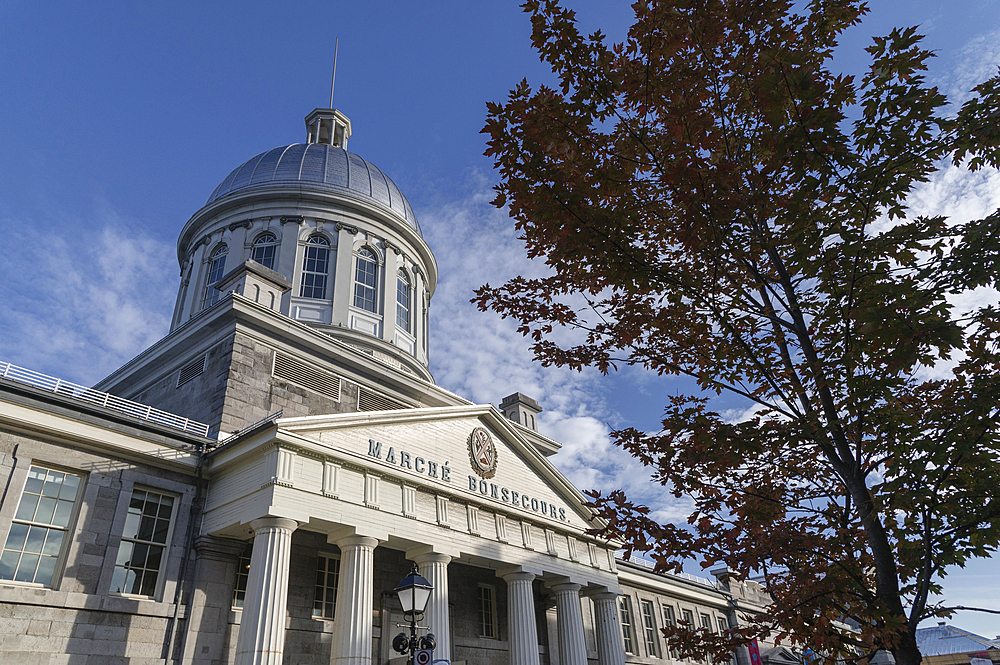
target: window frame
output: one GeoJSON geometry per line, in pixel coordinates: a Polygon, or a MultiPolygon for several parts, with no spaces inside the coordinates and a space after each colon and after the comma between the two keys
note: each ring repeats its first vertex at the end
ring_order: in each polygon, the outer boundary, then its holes
{"type": "Polygon", "coordinates": [[[242,610],[245,603],[245,596],[249,578],[249,569],[252,556],[252,540],[247,548],[238,556],[237,563],[236,575],[232,605],[232,609],[242,610]]]}
{"type": "Polygon", "coordinates": [[[28,464],[16,506],[4,539],[4,544],[0,549],[0,557],[9,552],[19,552],[18,560],[14,567],[13,577],[0,580],[4,584],[8,583],[43,588],[57,589],[61,580],[72,541],[85,487],[87,483],[87,475],[79,471],[62,468],[32,459],[28,464]],[[71,503],[64,527],[53,521],[41,522],[34,519],[38,514],[38,507],[43,497],[52,497],[43,493],[49,472],[79,479],[71,501],[62,497],[62,483],[55,497],[52,519],[56,517],[55,513],[60,502],[71,503]],[[22,503],[30,482],[32,469],[43,470],[47,473],[38,492],[27,492],[38,497],[30,519],[18,516],[22,510],[22,503]],[[20,564],[25,554],[38,555],[31,581],[17,579],[20,564]],[[18,523],[28,527],[20,550],[8,549],[13,529],[18,523]],[[24,549],[31,534],[34,529],[46,529],[39,552],[28,552],[24,549]],[[58,553],[54,556],[44,553],[44,544],[48,539],[50,531],[62,532],[58,553]],[[39,567],[43,556],[54,560],[50,577],[47,582],[36,582],[39,567]]]}
{"type": "Polygon", "coordinates": [[[655,618],[655,610],[653,600],[640,600],[640,607],[642,615],[644,640],[648,656],[652,658],[661,658],[660,646],[657,637],[657,628],[655,618]]]}
{"type": "Polygon", "coordinates": [[[222,299],[222,293],[213,286],[221,280],[225,273],[225,266],[229,251],[228,243],[223,242],[217,245],[210,255],[208,261],[208,271],[206,277],[201,309],[206,309],[214,305],[222,299]]]}
{"type": "MultiPolygon", "coordinates": [[[[121,525],[121,532],[114,559],[111,560],[110,579],[107,586],[109,594],[132,598],[146,598],[155,600],[160,598],[169,576],[170,552],[182,497],[180,494],[153,487],[137,484],[132,487],[128,494],[128,500],[124,504],[124,519],[121,525]],[[162,548],[153,588],[150,594],[114,590],[119,568],[129,571],[129,567],[120,564],[124,543],[131,543],[135,552],[135,544],[146,545],[148,558],[148,547],[158,547],[162,548]],[[163,543],[151,539],[142,539],[138,538],[142,525],[143,512],[138,513],[140,517],[136,529],[136,537],[126,535],[133,502],[137,492],[170,498],[172,503],[163,543]]],[[[154,537],[156,523],[162,518],[159,509],[154,519],[154,537]]],[[[144,567],[139,569],[145,573],[153,569],[144,567]]]]}
{"type": "Polygon", "coordinates": [[[355,256],[354,285],[352,300],[353,306],[359,309],[374,314],[378,314],[378,282],[379,262],[377,253],[367,245],[358,249],[355,256]],[[371,284],[366,283],[369,273],[366,269],[362,275],[362,262],[371,266],[370,278],[371,284]],[[362,276],[366,277],[365,281],[360,281],[362,276]]]}
{"type": "Polygon", "coordinates": [[[251,244],[251,253],[250,258],[265,267],[273,270],[278,256],[278,249],[280,245],[280,241],[275,233],[269,230],[265,230],[257,235],[251,244]],[[267,258],[267,262],[258,259],[258,252],[264,255],[260,258],[267,258]],[[272,240],[269,242],[263,242],[269,235],[272,240]]]}
{"type": "Polygon", "coordinates": [[[496,605],[496,587],[490,584],[478,583],[477,588],[477,599],[478,611],[479,637],[483,639],[499,639],[496,605]],[[487,623],[484,617],[488,612],[490,615],[490,623],[487,623]],[[489,592],[489,598],[484,598],[483,594],[484,590],[489,592]],[[483,628],[489,625],[490,635],[483,628]]]}
{"type": "MultiPolygon", "coordinates": [[[[678,622],[677,617],[676,608],[672,605],[668,603],[661,603],[662,620],[663,620],[664,627],[676,627],[678,622]]],[[[668,644],[668,652],[671,659],[678,660],[678,653],[675,649],[669,648],[668,644]]]]}
{"type": "Polygon", "coordinates": [[[316,576],[323,575],[322,586],[317,578],[313,586],[314,591],[313,604],[311,618],[321,620],[334,620],[335,616],[337,596],[339,591],[341,554],[329,552],[318,552],[317,559],[316,576]],[[337,561],[335,574],[336,585],[332,589],[332,600],[327,600],[330,589],[328,583],[331,572],[329,564],[330,561],[337,561]],[[320,614],[317,614],[316,603],[322,603],[323,607],[319,608],[320,614]],[[329,615],[326,614],[326,605],[331,605],[329,615]],[[321,571],[320,564],[324,562],[327,562],[321,571]]]}
{"type": "Polygon", "coordinates": [[[400,268],[397,273],[396,304],[396,326],[407,333],[411,333],[412,305],[413,284],[411,278],[404,269],[400,268]],[[405,305],[400,301],[405,299],[405,305]]]}
{"type": "Polygon", "coordinates": [[[623,645],[625,653],[629,655],[637,656],[638,654],[635,648],[635,641],[633,629],[634,623],[632,615],[628,596],[618,596],[619,616],[619,622],[623,639],[623,645]]]}
{"type": "Polygon", "coordinates": [[[314,233],[307,238],[304,244],[299,293],[300,297],[321,300],[327,300],[329,281],[330,261],[333,244],[325,235],[314,233]],[[322,261],[322,270],[318,267],[321,262],[318,256],[311,255],[312,249],[325,252],[325,257],[322,261]],[[309,268],[311,261],[314,269],[309,268]],[[322,285],[317,285],[318,281],[322,285]]]}

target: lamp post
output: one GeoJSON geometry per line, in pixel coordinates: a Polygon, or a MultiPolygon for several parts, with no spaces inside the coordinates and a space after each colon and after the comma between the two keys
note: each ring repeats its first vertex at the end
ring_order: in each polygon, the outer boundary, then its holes
{"type": "Polygon", "coordinates": [[[429,633],[418,640],[416,633],[418,628],[427,629],[416,624],[418,615],[422,617],[433,586],[423,577],[419,573],[415,564],[410,574],[401,581],[395,589],[403,609],[404,617],[409,621],[410,635],[402,632],[395,637],[392,644],[394,650],[401,654],[409,653],[409,665],[414,665],[415,656],[418,646],[422,649],[433,650],[437,644],[433,634],[429,633]]]}

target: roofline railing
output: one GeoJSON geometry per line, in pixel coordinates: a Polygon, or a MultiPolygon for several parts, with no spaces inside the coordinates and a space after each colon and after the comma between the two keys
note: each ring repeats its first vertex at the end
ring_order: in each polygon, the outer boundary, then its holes
{"type": "Polygon", "coordinates": [[[76,398],[141,419],[205,437],[208,436],[209,426],[205,424],[113,395],[14,365],[9,362],[0,362],[0,377],[29,385],[58,394],[76,398]]]}

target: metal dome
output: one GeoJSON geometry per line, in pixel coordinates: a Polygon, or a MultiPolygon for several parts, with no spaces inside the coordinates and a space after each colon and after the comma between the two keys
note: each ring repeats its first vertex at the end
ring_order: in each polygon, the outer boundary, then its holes
{"type": "Polygon", "coordinates": [[[340,148],[318,143],[299,144],[275,148],[255,156],[232,171],[213,192],[206,205],[231,194],[242,193],[258,188],[286,184],[299,184],[340,194],[388,209],[406,221],[420,234],[420,228],[410,205],[393,181],[384,174],[374,165],[357,155],[340,148]]]}

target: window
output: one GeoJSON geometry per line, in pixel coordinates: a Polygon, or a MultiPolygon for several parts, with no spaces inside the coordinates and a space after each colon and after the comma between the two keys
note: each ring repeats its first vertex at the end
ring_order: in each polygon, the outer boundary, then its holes
{"type": "Polygon", "coordinates": [[[647,654],[651,657],[659,657],[659,653],[656,635],[656,628],[653,603],[650,601],[642,601],[641,606],[643,618],[643,625],[647,654]]]}
{"type": "Polygon", "coordinates": [[[322,299],[326,298],[326,288],[329,269],[329,242],[324,236],[312,236],[307,240],[305,250],[300,293],[301,297],[322,299]]]}
{"type": "Polygon", "coordinates": [[[411,294],[410,281],[408,276],[404,271],[400,270],[397,277],[397,289],[396,322],[397,326],[406,332],[410,332],[410,324],[411,294]]]}
{"type": "Polygon", "coordinates": [[[252,549],[252,545],[240,555],[238,563],[233,604],[233,608],[243,608],[245,600],[246,591],[248,580],[252,549]]]}
{"type": "Polygon", "coordinates": [[[274,264],[277,246],[277,240],[275,235],[270,232],[266,232],[257,237],[253,243],[251,255],[251,259],[270,269],[274,269],[274,264]]]}
{"type": "Polygon", "coordinates": [[[479,584],[478,589],[479,621],[479,637],[497,639],[496,617],[495,590],[492,585],[479,584]]]}
{"type": "Polygon", "coordinates": [[[160,571],[164,563],[173,509],[175,501],[173,497],[141,489],[135,489],[131,497],[110,590],[114,593],[136,594],[150,597],[156,594],[160,571]]]}
{"type": "Polygon", "coordinates": [[[693,612],[689,610],[682,610],[682,622],[687,624],[686,628],[693,629],[695,626],[694,621],[693,612]]]}
{"type": "Polygon", "coordinates": [[[619,603],[621,626],[625,652],[629,654],[636,654],[634,643],[632,629],[632,621],[628,597],[619,597],[618,601],[619,603]]]}
{"type": "Polygon", "coordinates": [[[81,476],[32,465],[29,469],[27,480],[0,559],[0,579],[34,583],[51,586],[58,562],[63,552],[80,485],[81,476]]]}
{"type": "MultiPolygon", "coordinates": [[[[662,604],[663,615],[663,619],[665,626],[673,627],[676,626],[676,614],[673,606],[662,604]]],[[[670,658],[677,659],[678,655],[677,651],[673,649],[670,649],[670,658]]]]}
{"type": "Polygon", "coordinates": [[[706,614],[700,614],[701,625],[701,629],[702,628],[712,633],[713,628],[710,616],[706,614]]]}
{"type": "Polygon", "coordinates": [[[356,267],[354,299],[354,306],[373,313],[376,313],[376,288],[377,266],[374,254],[368,248],[362,248],[358,253],[356,267]]]}
{"type": "Polygon", "coordinates": [[[320,618],[333,619],[335,611],[337,590],[339,578],[339,567],[340,561],[339,557],[322,555],[318,557],[314,605],[312,616],[320,618]]]}
{"type": "Polygon", "coordinates": [[[725,634],[729,628],[727,620],[721,617],[717,617],[718,630],[719,634],[725,634]]]}
{"type": "Polygon", "coordinates": [[[204,291],[202,309],[206,308],[211,306],[218,302],[222,294],[214,286],[224,275],[226,259],[228,252],[228,246],[224,244],[216,248],[211,256],[209,271],[204,291]]]}

